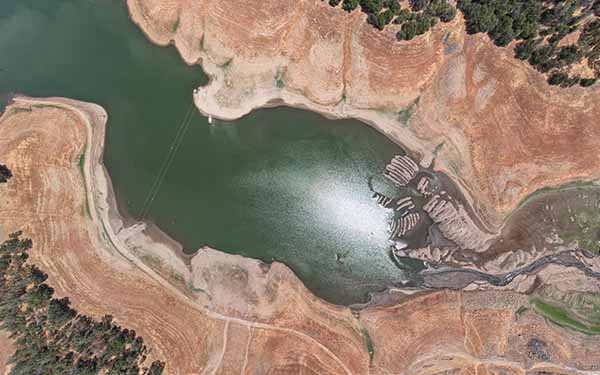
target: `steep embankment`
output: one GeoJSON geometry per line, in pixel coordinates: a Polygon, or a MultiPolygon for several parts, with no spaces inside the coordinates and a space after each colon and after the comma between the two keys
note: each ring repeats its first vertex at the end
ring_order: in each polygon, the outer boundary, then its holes
{"type": "Polygon", "coordinates": [[[238,118],[255,107],[280,103],[307,108],[335,117],[356,117],[371,123],[391,138],[412,150],[426,166],[435,158],[435,168],[447,173],[455,179],[490,229],[497,231],[503,220],[525,196],[540,188],[578,179],[598,179],[600,155],[595,149],[600,140],[600,128],[591,126],[600,115],[600,87],[561,89],[548,86],[544,78],[528,65],[513,58],[510,49],[497,48],[484,36],[466,36],[461,16],[449,24],[437,25],[431,32],[410,42],[396,42],[393,26],[380,33],[367,24],[361,12],[346,13],[317,0],[289,1],[283,0],[243,1],[127,0],[132,18],[153,41],[164,45],[173,41],[188,64],[199,62],[211,77],[211,84],[196,91],[195,100],[200,111],[222,118],[238,118]]]}

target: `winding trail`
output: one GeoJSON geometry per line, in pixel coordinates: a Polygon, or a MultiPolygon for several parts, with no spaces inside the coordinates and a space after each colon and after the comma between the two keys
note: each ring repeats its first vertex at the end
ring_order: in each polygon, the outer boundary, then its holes
{"type": "Polygon", "coordinates": [[[248,335],[247,344],[246,346],[244,358],[243,365],[241,369],[240,375],[244,375],[246,372],[246,367],[247,369],[249,351],[253,336],[253,329],[250,327],[248,327],[249,332],[248,335]]]}

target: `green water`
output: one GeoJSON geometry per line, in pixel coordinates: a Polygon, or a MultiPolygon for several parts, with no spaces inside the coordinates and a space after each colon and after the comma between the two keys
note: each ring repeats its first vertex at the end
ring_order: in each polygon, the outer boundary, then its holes
{"type": "MultiPolygon", "coordinates": [[[[208,125],[207,120],[195,112],[191,125],[148,214],[148,219],[182,243],[190,253],[202,245],[269,261],[275,259],[288,264],[314,293],[336,304],[363,301],[367,292],[381,289],[405,277],[388,257],[388,222],[390,213],[372,202],[368,182],[371,176],[380,177],[386,163],[399,149],[376,131],[356,121],[331,121],[309,112],[284,108],[256,111],[237,122],[208,125]]],[[[116,0],[3,0],[0,9],[0,95],[17,92],[32,96],[65,96],[102,105],[109,114],[105,160],[113,181],[119,204],[128,215],[137,216],[191,102],[193,88],[206,83],[206,77],[199,67],[186,67],[173,48],[153,46],[129,20],[123,2],[116,0]]]]}

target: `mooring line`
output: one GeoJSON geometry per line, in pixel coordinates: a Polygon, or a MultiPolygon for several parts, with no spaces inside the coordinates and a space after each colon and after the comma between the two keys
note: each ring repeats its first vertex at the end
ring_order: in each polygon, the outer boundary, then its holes
{"type": "Polygon", "coordinates": [[[175,156],[183,141],[185,135],[193,117],[193,111],[192,111],[194,104],[191,103],[184,118],[179,126],[174,139],[167,154],[164,158],[158,173],[145,200],[139,215],[142,220],[146,217],[156,196],[157,195],[175,156]]]}

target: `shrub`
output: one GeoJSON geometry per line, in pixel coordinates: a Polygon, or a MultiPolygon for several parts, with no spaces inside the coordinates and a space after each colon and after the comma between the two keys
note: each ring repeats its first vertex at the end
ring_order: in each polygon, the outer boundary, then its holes
{"type": "Polygon", "coordinates": [[[6,165],[0,164],[0,183],[5,183],[13,176],[11,171],[10,170],[6,165]]]}

